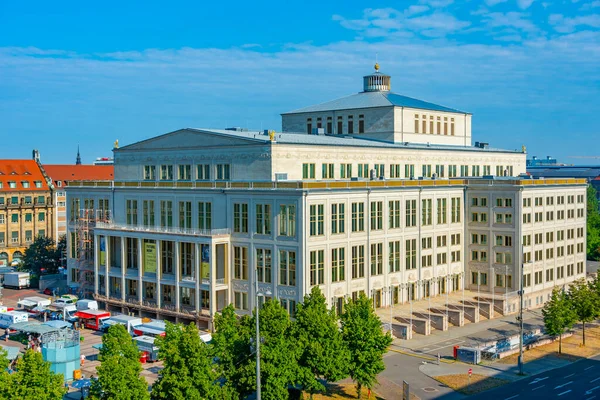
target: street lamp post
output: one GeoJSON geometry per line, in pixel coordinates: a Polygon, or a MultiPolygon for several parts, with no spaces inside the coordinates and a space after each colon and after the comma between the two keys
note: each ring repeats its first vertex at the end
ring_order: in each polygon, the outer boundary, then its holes
{"type": "MultiPolygon", "coordinates": [[[[256,323],[256,399],[261,400],[261,386],[260,363],[260,339],[259,316],[259,297],[263,294],[259,293],[258,276],[258,268],[256,268],[255,275],[255,281],[256,303],[256,317],[255,315],[256,323]]],[[[268,291],[264,294],[269,295],[271,293],[268,291]]]]}
{"type": "Polygon", "coordinates": [[[518,359],[519,375],[523,375],[523,337],[524,331],[523,318],[524,296],[524,268],[525,260],[521,263],[520,280],[520,285],[519,296],[520,300],[519,311],[519,346],[519,355],[518,359]]]}

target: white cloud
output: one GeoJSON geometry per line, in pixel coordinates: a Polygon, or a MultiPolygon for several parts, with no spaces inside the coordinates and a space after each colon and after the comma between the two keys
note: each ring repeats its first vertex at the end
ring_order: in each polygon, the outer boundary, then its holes
{"type": "Polygon", "coordinates": [[[564,33],[570,33],[575,31],[579,26],[583,26],[595,28],[600,28],[600,15],[596,14],[572,17],[566,17],[561,14],[553,14],[549,16],[549,22],[554,28],[557,32],[564,33]]]}
{"type": "Polygon", "coordinates": [[[443,8],[448,6],[455,2],[453,1],[455,0],[420,0],[420,3],[428,5],[433,8],[443,8]]]}
{"type": "Polygon", "coordinates": [[[488,13],[483,19],[483,22],[492,28],[503,27],[512,27],[527,32],[533,32],[539,29],[536,25],[528,19],[528,14],[517,12],[511,12],[505,13],[496,12],[492,13],[488,13]]]}
{"type": "Polygon", "coordinates": [[[488,6],[492,7],[498,4],[506,2],[508,0],[485,0],[485,2],[488,6]]]}
{"type": "Polygon", "coordinates": [[[599,8],[600,6],[600,0],[595,0],[588,3],[583,4],[580,8],[581,11],[587,11],[595,8],[599,8]]]}
{"type": "Polygon", "coordinates": [[[535,0],[517,0],[517,5],[522,9],[526,9],[530,7],[531,5],[535,0]]]}

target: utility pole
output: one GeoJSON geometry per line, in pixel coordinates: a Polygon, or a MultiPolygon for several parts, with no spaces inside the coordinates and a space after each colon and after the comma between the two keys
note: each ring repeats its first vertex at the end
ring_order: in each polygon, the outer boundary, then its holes
{"type": "Polygon", "coordinates": [[[256,306],[255,304],[256,320],[256,399],[261,400],[261,386],[260,363],[260,341],[259,318],[259,296],[258,273],[258,268],[256,268],[255,277],[256,306]]]}

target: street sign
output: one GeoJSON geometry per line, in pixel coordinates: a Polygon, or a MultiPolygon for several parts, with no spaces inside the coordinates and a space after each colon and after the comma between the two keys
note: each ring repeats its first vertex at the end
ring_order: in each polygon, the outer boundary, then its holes
{"type": "Polygon", "coordinates": [[[472,368],[469,368],[468,372],[469,378],[472,374],[472,368]]]}
{"type": "Polygon", "coordinates": [[[405,381],[403,381],[403,391],[402,400],[410,400],[410,395],[409,384],[405,381]]]}

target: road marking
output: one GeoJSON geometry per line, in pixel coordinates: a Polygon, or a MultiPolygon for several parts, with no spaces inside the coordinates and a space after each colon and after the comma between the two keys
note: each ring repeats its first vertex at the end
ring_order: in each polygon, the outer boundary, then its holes
{"type": "Polygon", "coordinates": [[[570,390],[563,392],[557,395],[560,396],[561,396],[568,393],[572,391],[573,390],[570,390]]]}
{"type": "Polygon", "coordinates": [[[538,387],[532,389],[532,391],[539,389],[545,386],[546,385],[542,385],[538,387]]]}
{"type": "Polygon", "coordinates": [[[588,370],[592,368],[594,368],[594,366],[591,366],[586,368],[583,370],[588,370]]]}
{"type": "Polygon", "coordinates": [[[537,378],[533,380],[533,381],[528,384],[532,385],[530,384],[535,384],[540,382],[544,380],[550,378],[548,377],[545,377],[541,378],[537,378]]]}
{"type": "Polygon", "coordinates": [[[598,380],[600,380],[600,377],[595,379],[591,381],[589,382],[592,383],[598,380]]]}
{"type": "Polygon", "coordinates": [[[570,381],[566,383],[555,387],[554,389],[556,389],[563,388],[563,387],[568,385],[574,382],[572,381],[570,381]]]}
{"type": "Polygon", "coordinates": [[[600,388],[600,386],[596,386],[596,387],[590,389],[585,392],[585,395],[589,395],[594,391],[599,388],[600,388]]]}
{"type": "Polygon", "coordinates": [[[571,374],[564,377],[565,379],[570,377],[576,374],[574,373],[571,374]]]}
{"type": "Polygon", "coordinates": [[[518,394],[513,396],[512,396],[505,399],[506,400],[510,400],[519,396],[518,394]]]}

